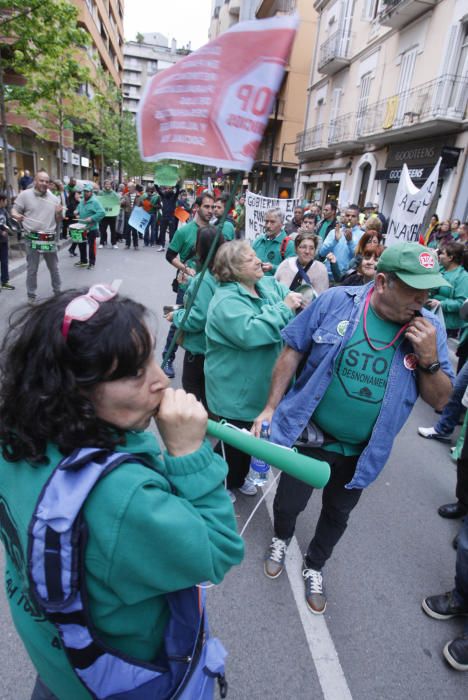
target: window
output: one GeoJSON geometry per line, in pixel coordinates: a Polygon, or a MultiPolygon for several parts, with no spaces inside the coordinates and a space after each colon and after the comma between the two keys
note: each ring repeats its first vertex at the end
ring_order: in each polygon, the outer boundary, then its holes
{"type": "Polygon", "coordinates": [[[358,100],[357,111],[357,117],[356,121],[357,125],[357,132],[359,136],[366,114],[372,79],[374,78],[372,72],[364,74],[361,78],[360,85],[360,91],[358,100]]]}
{"type": "Polygon", "coordinates": [[[409,99],[409,92],[411,87],[417,54],[417,47],[414,47],[401,55],[400,72],[397,89],[398,101],[398,106],[396,120],[400,125],[404,121],[407,111],[407,107],[409,99]]]}
{"type": "Polygon", "coordinates": [[[365,0],[362,15],[362,20],[372,21],[377,18],[379,10],[379,0],[365,0]]]}
{"type": "Polygon", "coordinates": [[[334,88],[332,96],[332,102],[330,114],[329,127],[329,141],[334,142],[337,135],[336,124],[336,120],[338,116],[340,103],[342,92],[341,88],[334,88]]]}

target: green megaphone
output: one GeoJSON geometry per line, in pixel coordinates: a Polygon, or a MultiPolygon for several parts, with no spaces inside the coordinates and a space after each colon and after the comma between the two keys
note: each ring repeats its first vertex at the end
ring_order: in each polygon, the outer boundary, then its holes
{"type": "Polygon", "coordinates": [[[240,450],[258,458],[274,466],[296,478],[316,488],[323,488],[327,483],[330,477],[330,468],[328,463],[317,459],[300,454],[293,449],[281,446],[256,437],[249,433],[230,426],[223,422],[215,422],[209,418],[207,429],[208,434],[240,450]]]}

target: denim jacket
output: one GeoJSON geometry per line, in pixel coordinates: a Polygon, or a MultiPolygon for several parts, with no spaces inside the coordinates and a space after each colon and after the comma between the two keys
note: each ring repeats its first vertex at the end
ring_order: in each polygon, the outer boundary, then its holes
{"type": "MultiPolygon", "coordinates": [[[[331,382],[335,360],[355,331],[363,311],[366,296],[373,283],[360,287],[337,287],[327,291],[301,313],[281,332],[286,345],[306,356],[306,364],[298,380],[283,399],[274,413],[271,432],[271,441],[287,446],[293,445],[305,427],[331,382]],[[344,321],[348,321],[346,329],[343,334],[344,321]]],[[[394,355],[390,369],[383,401],[369,441],[359,458],[353,479],[345,487],[349,489],[366,487],[376,479],[388,459],[394,440],[406,421],[418,396],[417,371],[405,368],[404,356],[415,351],[406,339],[401,342],[394,355]]],[[[438,356],[442,370],[453,382],[454,376],[449,360],[445,332],[435,315],[423,308],[422,315],[436,327],[438,356]]],[[[343,420],[349,420],[350,416],[343,416],[343,420]]]]}

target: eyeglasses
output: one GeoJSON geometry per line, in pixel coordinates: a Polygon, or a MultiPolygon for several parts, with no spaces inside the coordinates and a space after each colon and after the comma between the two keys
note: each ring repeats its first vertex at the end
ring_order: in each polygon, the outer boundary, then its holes
{"type": "Polygon", "coordinates": [[[83,322],[88,320],[96,313],[100,306],[100,304],[110,300],[116,296],[118,292],[118,285],[113,286],[101,283],[90,287],[87,294],[79,296],[70,301],[65,310],[62,326],[62,334],[66,342],[72,321],[78,321],[83,322]]]}

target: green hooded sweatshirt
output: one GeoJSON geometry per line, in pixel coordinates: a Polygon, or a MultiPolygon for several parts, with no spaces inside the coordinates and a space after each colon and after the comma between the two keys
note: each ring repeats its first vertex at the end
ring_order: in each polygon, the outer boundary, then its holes
{"type": "MultiPolygon", "coordinates": [[[[96,485],[85,503],[84,514],[89,533],[85,554],[85,570],[91,618],[99,635],[107,645],[143,661],[153,660],[160,649],[168,612],[165,593],[182,589],[207,580],[218,584],[230,568],[243,559],[243,541],[237,534],[232,504],[223,484],[227,469],[222,459],[215,454],[207,440],[195,453],[180,457],[161,455],[155,436],[148,432],[128,432],[126,436],[126,444],[115,449],[143,457],[159,471],[138,463],[126,462],[106,476],[96,485]]],[[[90,695],[72,671],[54,626],[44,618],[31,599],[26,571],[28,526],[41,490],[52,471],[62,457],[55,446],[50,445],[47,452],[50,462],[48,466],[33,466],[25,461],[12,463],[0,458],[0,500],[3,518],[2,538],[6,548],[6,590],[14,623],[32,661],[45,684],[61,700],[90,700],[90,695]]]]}
{"type": "MultiPolygon", "coordinates": [[[[218,283],[209,270],[206,270],[193,305],[190,310],[189,316],[184,323],[183,340],[182,344],[185,349],[193,354],[205,354],[206,350],[206,344],[205,329],[208,307],[211,300],[218,286],[218,283]]],[[[186,293],[184,299],[186,305],[192,297],[201,274],[197,274],[190,282],[186,293]]],[[[173,323],[178,329],[181,325],[185,313],[185,309],[179,309],[174,312],[173,317],[173,323]]]]}
{"type": "Polygon", "coordinates": [[[208,309],[206,329],[207,346],[205,364],[205,374],[207,401],[211,412],[219,416],[246,421],[253,420],[265,406],[269,390],[273,367],[283,345],[280,332],[295,315],[283,301],[290,290],[274,279],[264,277],[255,285],[260,297],[255,296],[239,283],[235,282],[222,283],[216,291],[208,309]]]}

